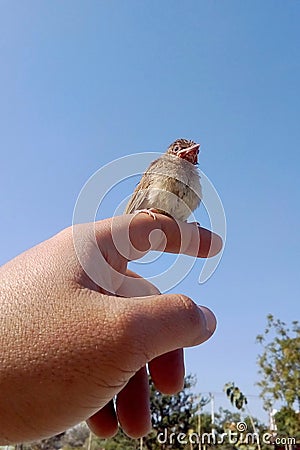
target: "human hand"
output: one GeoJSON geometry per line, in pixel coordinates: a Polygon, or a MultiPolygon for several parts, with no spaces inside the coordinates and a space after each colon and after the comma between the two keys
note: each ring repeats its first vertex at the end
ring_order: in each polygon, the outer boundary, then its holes
{"type": "Polygon", "coordinates": [[[35,440],[58,433],[86,418],[91,429],[104,437],[111,436],[117,431],[118,421],[126,433],[134,437],[141,436],[150,430],[148,379],[145,367],[146,363],[158,390],[167,393],[174,393],[182,388],[184,369],[182,348],[200,344],[213,334],[216,324],[214,316],[207,308],[198,306],[185,296],[172,294],[161,295],[153,285],[127,269],[128,261],[139,257],[149,251],[149,237],[151,232],[152,249],[162,249],[163,240],[157,230],[162,230],[167,238],[165,251],[175,253],[179,252],[202,257],[212,256],[220,251],[222,243],[220,238],[209,231],[191,224],[181,223],[179,228],[174,220],[159,214],[155,220],[145,214],[135,216],[125,215],[95,223],[95,237],[102,255],[112,271],[99,264],[89,224],[75,226],[81,237],[77,249],[85,266],[95,271],[100,280],[100,287],[86,274],[78,260],[73,243],[72,228],[67,229],[15,258],[0,269],[0,279],[2,287],[0,309],[1,320],[0,339],[1,352],[0,377],[0,444],[35,440]],[[121,255],[114,243],[114,237],[124,245],[121,255]],[[116,414],[112,400],[116,395],[116,414]],[[128,246],[128,229],[132,247],[128,246]]]}

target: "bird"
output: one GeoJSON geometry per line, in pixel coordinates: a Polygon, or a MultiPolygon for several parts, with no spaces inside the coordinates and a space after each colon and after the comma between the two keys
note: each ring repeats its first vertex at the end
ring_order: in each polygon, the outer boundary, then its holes
{"type": "Polygon", "coordinates": [[[197,168],[200,144],[190,140],[181,138],[176,140],[169,146],[164,154],[152,162],[142,176],[131,197],[123,213],[127,214],[144,212],[156,219],[155,213],[160,213],[172,217],[177,220],[182,221],[186,221],[191,214],[200,204],[202,197],[202,191],[199,172],[197,168]]]}

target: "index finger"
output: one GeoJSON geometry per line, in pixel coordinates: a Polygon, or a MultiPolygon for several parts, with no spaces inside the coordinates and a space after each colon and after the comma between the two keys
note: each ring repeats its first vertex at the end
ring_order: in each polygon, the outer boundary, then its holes
{"type": "Polygon", "coordinates": [[[181,253],[192,256],[205,258],[214,256],[220,252],[222,248],[222,239],[216,234],[207,229],[194,224],[176,221],[170,217],[160,214],[156,214],[156,219],[146,214],[140,214],[119,216],[112,219],[112,235],[118,250],[122,247],[122,254],[128,261],[140,258],[144,254],[151,250],[158,250],[171,253],[181,253]]]}

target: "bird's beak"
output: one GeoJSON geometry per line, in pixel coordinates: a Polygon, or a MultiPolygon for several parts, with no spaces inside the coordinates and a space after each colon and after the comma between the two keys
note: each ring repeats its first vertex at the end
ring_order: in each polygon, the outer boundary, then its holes
{"type": "Polygon", "coordinates": [[[197,164],[197,157],[199,152],[200,144],[195,144],[190,147],[180,150],[177,154],[178,157],[185,159],[194,164],[197,164]]]}

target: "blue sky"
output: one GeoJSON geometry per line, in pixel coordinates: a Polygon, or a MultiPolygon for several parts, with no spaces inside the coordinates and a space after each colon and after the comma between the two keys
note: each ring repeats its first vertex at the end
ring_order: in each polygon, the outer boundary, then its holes
{"type": "MultiPolygon", "coordinates": [[[[234,380],[247,395],[259,393],[253,382],[258,380],[256,360],[259,349],[254,337],[264,329],[266,314],[271,313],[287,322],[299,318],[299,264],[300,248],[298,235],[300,222],[299,204],[300,88],[300,3],[293,1],[186,1],[81,1],[21,2],[2,0],[0,7],[0,79],[1,223],[1,264],[71,224],[76,199],[84,183],[99,168],[110,161],[132,153],[164,151],[172,139],[186,137],[201,142],[200,167],[216,187],[225,208],[228,230],[226,248],[220,265],[210,280],[203,285],[197,284],[201,262],[197,263],[189,275],[173,292],[182,292],[213,309],[218,318],[218,331],[208,343],[186,352],[187,372],[197,373],[199,390],[220,392],[227,381],[234,380]]],[[[133,179],[122,190],[115,189],[109,201],[99,210],[99,217],[109,216],[125,195],[129,195],[135,184],[133,179]]],[[[156,272],[169,260],[157,261],[156,272]]],[[[202,222],[201,209],[195,215],[202,222]]]]}

